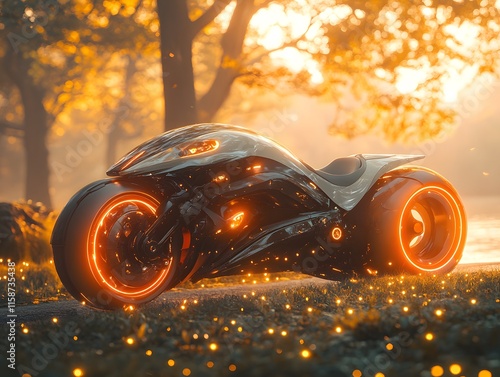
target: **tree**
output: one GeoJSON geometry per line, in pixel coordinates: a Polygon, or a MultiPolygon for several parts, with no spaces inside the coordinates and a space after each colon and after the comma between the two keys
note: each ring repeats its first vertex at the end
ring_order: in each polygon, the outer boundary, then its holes
{"type": "Polygon", "coordinates": [[[458,111],[444,101],[455,88],[457,92],[463,87],[453,86],[452,81],[461,80],[462,72],[472,66],[474,72],[469,72],[468,81],[487,73],[498,74],[499,40],[499,9],[496,0],[440,3],[386,0],[371,2],[357,0],[265,1],[252,0],[216,1],[209,6],[184,0],[158,2],[162,48],[166,115],[165,130],[195,122],[213,120],[227,99],[234,82],[253,86],[259,85],[277,88],[284,79],[296,89],[306,89],[307,93],[323,94],[336,106],[337,115],[331,127],[331,132],[351,137],[372,131],[380,133],[389,139],[422,139],[435,136],[454,123],[458,111]],[[229,3],[233,8],[226,30],[212,35],[212,39],[217,37],[220,59],[215,66],[210,86],[202,93],[194,88],[192,53],[196,40],[207,38],[207,28],[221,12],[229,13],[229,3]],[[255,38],[248,38],[260,32],[249,27],[255,14],[273,7],[276,26],[280,15],[292,10],[309,16],[298,36],[293,27],[275,46],[263,48],[255,45],[255,38]],[[307,55],[318,64],[323,83],[311,89],[310,82],[311,71],[307,68],[295,73],[286,62],[280,66],[273,57],[277,52],[293,49],[307,55]],[[466,43],[455,37],[457,33],[463,38],[470,32],[474,36],[466,43]],[[449,70],[457,70],[454,77],[449,70]]]}
{"type": "MultiPolygon", "coordinates": [[[[144,1],[110,1],[103,3],[94,0],[59,2],[52,0],[39,1],[29,0],[21,2],[0,1],[0,63],[7,74],[0,76],[4,89],[10,90],[8,97],[17,97],[13,92],[18,92],[23,115],[17,122],[5,121],[0,122],[2,130],[18,131],[16,136],[22,138],[24,146],[26,165],[25,197],[51,207],[49,188],[50,171],[48,157],[47,138],[52,127],[57,121],[58,116],[77,100],[89,71],[96,70],[96,66],[107,64],[102,58],[112,52],[128,50],[131,56],[135,47],[145,52],[147,45],[157,43],[155,33],[150,27],[151,17],[136,17],[138,11],[147,8],[151,9],[151,3],[144,1]]],[[[126,90],[132,79],[133,69],[124,72],[126,90]]],[[[123,135],[120,131],[122,118],[118,117],[114,121],[118,134],[123,135]]],[[[118,138],[114,138],[110,143],[110,157],[118,138]]]]}
{"type": "Polygon", "coordinates": [[[491,75],[498,77],[500,52],[500,3],[493,1],[467,1],[433,2],[393,1],[371,2],[352,0],[339,3],[331,10],[339,16],[336,21],[326,26],[325,34],[328,38],[328,54],[315,56],[321,61],[327,82],[343,80],[351,95],[350,100],[336,96],[331,99],[337,106],[337,118],[330,127],[330,132],[351,137],[370,132],[379,132],[391,141],[400,140],[422,141],[445,133],[455,125],[460,112],[456,102],[460,91],[479,78],[491,75]]]}
{"type": "Polygon", "coordinates": [[[36,201],[41,201],[50,207],[51,203],[49,192],[49,185],[48,150],[45,143],[47,137],[49,117],[47,110],[43,102],[46,94],[46,88],[39,82],[33,80],[33,71],[36,67],[37,62],[35,58],[36,50],[45,44],[39,30],[54,19],[54,15],[58,10],[57,3],[43,3],[44,7],[37,10],[37,16],[32,6],[37,5],[33,3],[28,4],[13,2],[8,4],[4,1],[1,5],[1,14],[3,51],[2,58],[3,67],[19,92],[24,111],[23,127],[24,133],[23,138],[26,155],[26,197],[32,198],[36,201]],[[28,49],[28,45],[35,50],[28,49]]]}
{"type": "MultiPolygon", "coordinates": [[[[199,3],[191,4],[191,13],[186,0],[173,0],[171,1],[158,1],[157,8],[160,24],[161,45],[165,106],[165,130],[198,122],[206,122],[212,120],[229,96],[232,86],[236,79],[252,73],[252,68],[268,55],[270,51],[263,53],[259,52],[256,57],[250,57],[245,50],[245,44],[250,22],[253,16],[260,10],[269,5],[273,1],[243,0],[236,1],[226,31],[215,37],[219,39],[220,57],[214,73],[211,84],[205,93],[197,95],[195,88],[195,82],[192,59],[193,41],[197,38],[203,37],[204,29],[214,21],[216,17],[224,11],[231,2],[230,0],[216,0],[208,8],[199,3]],[[190,13],[199,15],[191,20],[190,13]]],[[[292,2],[282,1],[286,4],[292,2]]]]}

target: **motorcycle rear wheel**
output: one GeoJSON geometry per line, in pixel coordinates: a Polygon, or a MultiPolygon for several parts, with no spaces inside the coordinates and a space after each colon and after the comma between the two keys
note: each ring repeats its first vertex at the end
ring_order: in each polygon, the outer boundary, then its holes
{"type": "Polygon", "coordinates": [[[443,177],[429,169],[419,168],[401,169],[388,173],[385,183],[374,196],[370,205],[371,219],[369,230],[369,247],[373,260],[379,271],[397,273],[402,272],[432,274],[441,274],[450,272],[460,261],[465,246],[467,225],[465,212],[460,199],[452,185],[443,177]]]}

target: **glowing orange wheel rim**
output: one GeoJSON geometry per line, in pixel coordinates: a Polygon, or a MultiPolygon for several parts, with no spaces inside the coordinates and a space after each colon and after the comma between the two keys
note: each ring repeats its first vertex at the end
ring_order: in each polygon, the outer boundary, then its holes
{"type": "Polygon", "coordinates": [[[403,208],[399,223],[399,239],[402,250],[407,261],[421,271],[436,271],[455,259],[462,243],[463,231],[464,226],[459,204],[453,195],[446,190],[438,186],[426,186],[418,190],[408,199],[403,208]]]}
{"type": "Polygon", "coordinates": [[[160,269],[156,267],[141,263],[134,253],[138,235],[146,230],[156,219],[156,211],[159,204],[154,198],[142,193],[127,193],[114,197],[103,206],[92,223],[87,244],[87,261],[93,276],[100,286],[113,295],[122,299],[139,300],[150,296],[159,290],[163,290],[171,268],[171,263],[160,269]]]}

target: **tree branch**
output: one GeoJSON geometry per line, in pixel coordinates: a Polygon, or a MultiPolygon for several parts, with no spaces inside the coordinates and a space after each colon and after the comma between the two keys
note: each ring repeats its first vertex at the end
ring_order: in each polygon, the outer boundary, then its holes
{"type": "Polygon", "coordinates": [[[9,122],[4,120],[0,120],[0,133],[5,134],[7,130],[11,130],[15,132],[11,136],[21,139],[24,137],[24,128],[22,124],[20,124],[9,122]]]}
{"type": "Polygon", "coordinates": [[[266,0],[260,3],[261,4],[256,5],[256,8],[259,9],[265,8],[271,3],[275,1],[276,0],[266,0]]]}
{"type": "Polygon", "coordinates": [[[243,64],[245,66],[251,66],[261,60],[265,57],[274,52],[282,50],[288,47],[293,47],[297,48],[297,42],[304,40],[305,36],[311,28],[318,16],[313,16],[308,26],[304,32],[298,37],[285,43],[278,47],[269,50],[265,49],[265,51],[243,64]]]}
{"type": "Polygon", "coordinates": [[[208,8],[203,14],[191,23],[191,38],[193,38],[204,28],[208,25],[227,7],[231,0],[216,0],[213,5],[208,8]]]}

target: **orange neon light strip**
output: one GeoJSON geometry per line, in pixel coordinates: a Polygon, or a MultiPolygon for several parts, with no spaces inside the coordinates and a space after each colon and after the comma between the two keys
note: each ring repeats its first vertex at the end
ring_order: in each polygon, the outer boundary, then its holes
{"type": "Polygon", "coordinates": [[[152,213],[156,214],[156,209],[152,204],[140,199],[125,199],[112,205],[101,217],[97,228],[94,233],[92,247],[88,244],[87,260],[92,273],[96,281],[100,282],[104,284],[104,288],[108,288],[112,291],[122,296],[133,298],[138,298],[147,296],[157,289],[162,283],[168,273],[168,269],[162,270],[158,278],[149,285],[143,288],[138,286],[136,289],[126,290],[119,289],[109,283],[107,279],[102,273],[98,263],[96,246],[97,244],[97,237],[99,233],[99,228],[103,226],[104,220],[114,208],[123,204],[133,202],[142,204],[148,208],[152,213]]]}
{"type": "Polygon", "coordinates": [[[407,201],[404,207],[400,217],[399,224],[399,237],[400,245],[407,260],[409,262],[415,267],[423,271],[431,272],[436,271],[443,267],[443,264],[435,268],[427,268],[420,266],[413,262],[411,258],[408,254],[405,247],[402,239],[402,235],[401,228],[403,221],[403,217],[409,204],[415,196],[422,192],[422,191],[433,190],[439,191],[451,207],[453,207],[455,211],[454,216],[459,218],[459,228],[454,230],[459,232],[459,239],[456,247],[451,258],[449,258],[449,261],[453,260],[459,249],[462,239],[462,226],[463,228],[462,218],[460,215],[459,205],[453,196],[449,192],[442,188],[438,186],[427,186],[421,188],[411,195],[411,196],[407,201]],[[449,198],[451,198],[453,205],[450,202],[449,198]]]}

